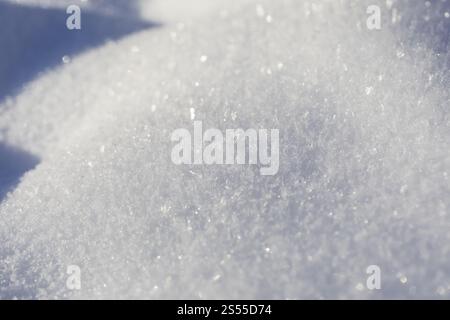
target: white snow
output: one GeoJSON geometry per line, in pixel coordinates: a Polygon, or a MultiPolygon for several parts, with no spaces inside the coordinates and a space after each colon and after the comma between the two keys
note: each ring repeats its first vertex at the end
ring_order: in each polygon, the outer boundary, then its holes
{"type": "MultiPolygon", "coordinates": [[[[278,298],[446,298],[450,297],[450,72],[448,1],[417,2],[397,1],[343,1],[253,0],[231,3],[215,1],[208,10],[197,3],[198,14],[166,11],[177,5],[160,3],[162,26],[139,31],[75,54],[65,63],[46,69],[0,105],[0,143],[24,151],[20,157],[8,151],[10,159],[39,157],[39,163],[21,171],[20,182],[0,201],[0,298],[278,298]],[[176,166],[170,161],[172,130],[192,127],[193,109],[195,119],[215,128],[280,128],[280,170],[276,176],[260,176],[256,166],[176,166]],[[366,6],[377,3],[383,8],[382,30],[366,30],[366,6]],[[368,265],[379,265],[382,273],[382,289],[371,291],[365,287],[368,265]],[[79,265],[82,271],[82,290],[72,291],[66,287],[68,265],[79,265]]],[[[141,1],[140,11],[146,20],[152,16],[151,9],[151,5],[141,1]]],[[[34,9],[39,3],[28,1],[34,9]]]]}

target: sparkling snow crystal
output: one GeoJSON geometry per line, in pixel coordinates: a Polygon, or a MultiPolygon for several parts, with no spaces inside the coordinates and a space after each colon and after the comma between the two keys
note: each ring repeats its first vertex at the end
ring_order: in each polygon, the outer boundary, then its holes
{"type": "MultiPolygon", "coordinates": [[[[184,16],[178,11],[159,26],[142,30],[67,57],[69,61],[43,71],[0,104],[0,144],[18,149],[36,159],[22,169],[0,203],[0,298],[429,298],[450,297],[450,82],[449,63],[450,1],[417,1],[251,0],[247,1],[214,1],[197,13],[184,16]],[[275,176],[261,176],[256,165],[175,165],[170,161],[172,130],[191,127],[194,119],[214,128],[272,128],[280,130],[280,169],[275,176]],[[381,290],[369,290],[366,286],[367,266],[378,265],[381,271],[381,290]],[[367,6],[378,5],[381,9],[381,30],[367,30],[367,6]],[[68,284],[68,266],[78,266],[81,273],[80,289],[68,284]]],[[[151,7],[142,0],[140,19],[145,19],[151,7]]],[[[207,4],[197,0],[192,8],[207,4]]]]}

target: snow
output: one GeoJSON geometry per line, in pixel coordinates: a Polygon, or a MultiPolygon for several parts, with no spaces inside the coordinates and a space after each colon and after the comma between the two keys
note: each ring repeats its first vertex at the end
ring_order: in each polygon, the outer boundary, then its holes
{"type": "MultiPolygon", "coordinates": [[[[28,50],[26,43],[4,39],[17,25],[7,18],[0,39],[15,45],[0,56],[0,88],[5,90],[0,108],[0,153],[7,163],[0,162],[0,172],[9,175],[1,187],[11,191],[0,200],[0,298],[153,298],[248,298],[290,299],[355,298],[448,298],[450,293],[450,127],[449,18],[450,2],[442,0],[410,3],[406,1],[321,1],[267,0],[234,2],[214,1],[207,7],[199,0],[184,17],[182,9],[174,10],[175,2],[136,2],[138,15],[117,12],[119,21],[129,21],[113,32],[106,27],[112,22],[100,3],[92,1],[86,11],[94,17],[107,19],[91,26],[98,31],[91,40],[79,40],[85,47],[65,52],[66,45],[51,50],[60,61],[43,61],[45,53],[35,57],[40,71],[32,72],[10,57],[28,50]],[[261,176],[255,166],[176,166],[170,161],[172,130],[192,127],[193,117],[214,128],[280,128],[280,170],[276,176],[261,176]],[[366,30],[366,6],[378,3],[382,9],[383,19],[380,31],[366,30]],[[365,287],[368,265],[379,265],[382,277],[382,289],[370,291],[365,287]],[[71,265],[80,266],[82,290],[67,289],[67,269],[71,265]],[[7,77],[3,68],[26,71],[26,76],[16,78],[22,85],[6,89],[7,77]],[[152,13],[156,7],[165,13],[152,13]]],[[[27,1],[27,9],[53,14],[53,2],[27,1]]],[[[9,1],[10,8],[23,10],[23,5],[9,1]]],[[[54,37],[67,35],[56,31],[54,37]]]]}

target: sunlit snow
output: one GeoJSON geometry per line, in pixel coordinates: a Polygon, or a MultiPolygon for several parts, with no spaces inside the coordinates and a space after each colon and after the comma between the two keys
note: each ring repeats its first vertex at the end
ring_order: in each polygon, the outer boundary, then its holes
{"type": "MultiPolygon", "coordinates": [[[[450,294],[450,31],[450,1],[306,0],[195,1],[177,8],[178,1],[144,1],[122,8],[123,1],[88,1],[83,11],[106,20],[91,25],[100,29],[81,51],[48,43],[49,51],[57,53],[54,64],[39,60],[40,69],[32,73],[12,58],[34,49],[25,42],[7,40],[20,22],[0,11],[0,41],[17,46],[0,52],[0,85],[9,83],[9,71],[25,72],[16,87],[3,91],[0,104],[0,156],[8,161],[4,171],[11,175],[0,187],[0,298],[265,298],[274,299],[319,298],[448,298],[450,294]],[[191,128],[194,119],[214,128],[280,129],[280,165],[278,175],[261,177],[257,166],[227,165],[176,165],[171,162],[171,132],[178,128],[191,128]],[[371,265],[380,266],[382,278],[381,290],[366,289],[366,268],[371,265]],[[381,30],[366,29],[367,6],[377,4],[382,10],[381,30]],[[70,290],[66,284],[68,265],[81,267],[81,290],[70,290]],[[123,30],[109,31],[108,21],[121,21],[123,30]]],[[[63,1],[1,1],[19,12],[24,6],[39,13],[57,9],[66,18],[63,1]]]]}

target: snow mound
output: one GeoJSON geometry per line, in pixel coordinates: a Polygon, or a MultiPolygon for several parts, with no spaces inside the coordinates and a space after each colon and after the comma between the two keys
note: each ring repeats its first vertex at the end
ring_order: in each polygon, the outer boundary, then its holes
{"type": "Polygon", "coordinates": [[[38,166],[24,175],[20,184],[0,205],[0,298],[318,298],[430,298],[449,297],[450,225],[450,93],[447,0],[406,6],[406,1],[378,2],[383,12],[382,30],[372,32],[365,27],[367,6],[378,1],[259,1],[210,11],[205,17],[140,32],[73,58],[71,62],[44,74],[0,107],[0,136],[2,143],[16,146],[41,158],[38,166]],[[171,132],[178,128],[192,128],[190,108],[207,128],[280,128],[280,172],[274,176],[261,176],[255,166],[175,166],[171,161],[171,132]],[[382,269],[382,290],[365,290],[366,267],[377,264],[382,269]],[[79,265],[82,271],[82,290],[72,291],[66,287],[68,265],[79,265]],[[393,21],[393,11],[402,18],[393,21]]]}

